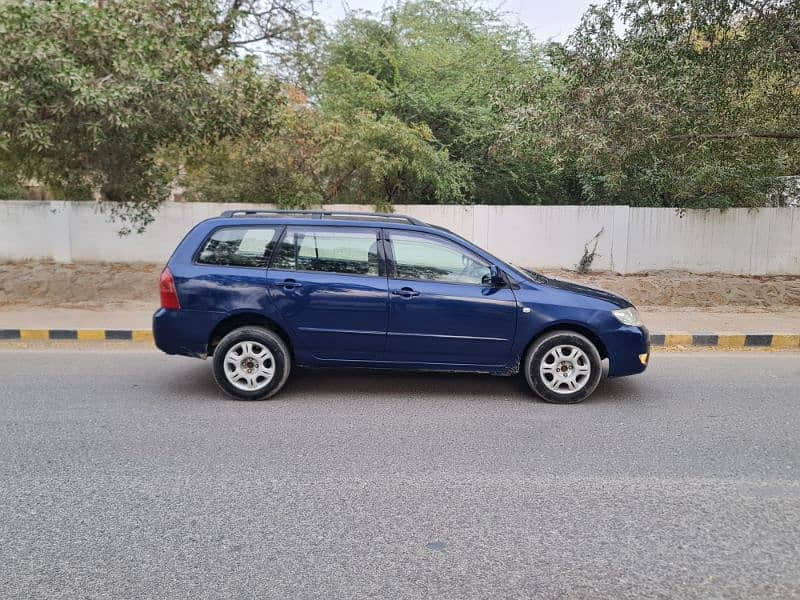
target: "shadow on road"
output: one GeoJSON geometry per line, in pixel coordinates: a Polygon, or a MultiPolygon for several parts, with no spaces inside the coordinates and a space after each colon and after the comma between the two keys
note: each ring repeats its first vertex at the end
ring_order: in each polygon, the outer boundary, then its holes
{"type": "MultiPolygon", "coordinates": [[[[285,400],[329,400],[374,397],[379,400],[406,399],[410,396],[467,401],[495,400],[535,402],[544,404],[531,393],[523,377],[519,375],[508,377],[474,374],[419,372],[404,372],[385,370],[355,369],[311,369],[295,368],[284,389],[276,399],[285,400]]],[[[164,392],[195,396],[207,400],[230,400],[217,387],[213,379],[209,361],[201,363],[183,363],[180,374],[158,380],[153,379],[152,384],[160,383],[164,392]]],[[[640,394],[639,378],[604,379],[587,402],[594,404],[619,402],[640,394]]]]}

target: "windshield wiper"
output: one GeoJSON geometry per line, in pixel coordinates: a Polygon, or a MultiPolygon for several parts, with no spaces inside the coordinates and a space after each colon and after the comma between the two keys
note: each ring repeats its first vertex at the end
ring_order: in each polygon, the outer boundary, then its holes
{"type": "Polygon", "coordinates": [[[549,281],[547,277],[540,273],[527,269],[526,268],[526,272],[530,274],[533,279],[538,283],[545,284],[549,281]]]}
{"type": "Polygon", "coordinates": [[[530,276],[531,279],[538,283],[543,284],[547,284],[549,280],[547,277],[542,274],[527,268],[523,267],[517,265],[512,263],[514,267],[515,267],[526,274],[530,276]]]}

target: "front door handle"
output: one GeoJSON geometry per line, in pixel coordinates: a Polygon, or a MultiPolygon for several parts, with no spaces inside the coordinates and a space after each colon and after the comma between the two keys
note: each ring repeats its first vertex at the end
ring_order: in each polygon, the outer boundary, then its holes
{"type": "Polygon", "coordinates": [[[289,290],[297,288],[302,287],[302,283],[298,282],[293,279],[286,279],[276,283],[277,286],[282,287],[287,290],[289,290]]]}
{"type": "Polygon", "coordinates": [[[419,294],[421,293],[409,287],[402,287],[404,288],[392,290],[392,294],[408,298],[421,295],[419,294]]]}

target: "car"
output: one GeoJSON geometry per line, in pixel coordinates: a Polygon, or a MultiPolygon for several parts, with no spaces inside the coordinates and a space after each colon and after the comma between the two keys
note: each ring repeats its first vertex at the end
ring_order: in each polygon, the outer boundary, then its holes
{"type": "Polygon", "coordinates": [[[160,276],[161,307],[153,315],[153,332],[156,345],[164,353],[212,359],[214,379],[225,393],[240,400],[262,400],[274,396],[285,384],[293,367],[355,367],[513,375],[522,372],[532,392],[549,403],[577,403],[589,397],[603,376],[618,377],[644,372],[650,356],[649,334],[634,306],[627,299],[609,292],[551,278],[500,260],[457,234],[414,218],[396,214],[317,211],[235,210],[197,224],[179,244],[160,276]]]}

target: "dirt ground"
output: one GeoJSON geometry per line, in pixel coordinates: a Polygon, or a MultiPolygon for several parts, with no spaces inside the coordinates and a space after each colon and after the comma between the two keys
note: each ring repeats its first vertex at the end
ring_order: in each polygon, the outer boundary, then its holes
{"type": "MultiPolygon", "coordinates": [[[[622,294],[638,306],[651,312],[701,309],[705,312],[768,312],[797,311],[800,306],[800,277],[781,276],[749,277],[718,274],[703,275],[672,271],[621,276],[610,273],[593,273],[586,275],[565,271],[546,271],[546,275],[570,280],[622,294]]],[[[96,263],[58,264],[49,262],[0,263],[0,310],[23,307],[79,308],[86,310],[111,310],[158,305],[157,281],[163,266],[154,264],[96,263]]]]}
{"type": "Polygon", "coordinates": [[[634,304],[651,312],[662,310],[673,312],[677,309],[703,309],[710,312],[755,311],[778,312],[800,308],[800,276],[739,276],[723,274],[696,274],[679,271],[663,271],[625,275],[603,272],[584,275],[567,271],[545,271],[546,275],[612,291],[627,297],[634,304]]]}

